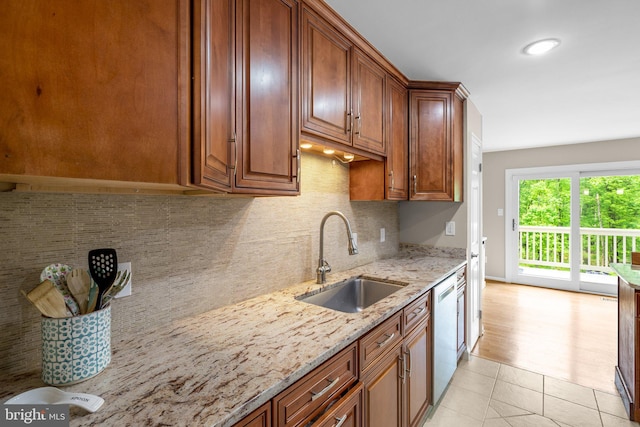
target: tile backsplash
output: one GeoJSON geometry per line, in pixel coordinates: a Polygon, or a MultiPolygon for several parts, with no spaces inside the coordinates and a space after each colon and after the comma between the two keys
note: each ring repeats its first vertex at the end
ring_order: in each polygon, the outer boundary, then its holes
{"type": "Polygon", "coordinates": [[[19,292],[37,286],[41,269],[55,261],[86,269],[88,250],[109,247],[116,248],[120,262],[131,261],[133,274],[132,296],[116,300],[112,304],[112,341],[116,352],[118,340],[150,332],[157,327],[183,317],[193,315],[315,278],[321,218],[330,210],[340,210],[347,216],[358,235],[359,255],[348,256],[345,226],[339,218],[329,218],[325,228],[325,256],[336,272],[396,254],[399,248],[397,204],[392,202],[350,202],[348,192],[348,168],[317,155],[303,155],[301,195],[297,197],[270,197],[115,195],[28,193],[0,193],[0,254],[0,374],[16,374],[41,368],[40,315],[19,292]],[[386,230],[386,241],[381,244],[379,232],[383,226],[386,230]]]}

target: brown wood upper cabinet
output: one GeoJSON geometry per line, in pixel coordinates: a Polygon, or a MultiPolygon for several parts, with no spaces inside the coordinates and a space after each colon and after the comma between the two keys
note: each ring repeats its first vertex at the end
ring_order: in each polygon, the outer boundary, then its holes
{"type": "Polygon", "coordinates": [[[302,15],[302,132],[310,137],[353,147],[364,151],[382,155],[386,153],[384,129],[384,107],[386,80],[386,71],[371,59],[345,36],[311,9],[305,6],[302,15]]]}
{"type": "Polygon", "coordinates": [[[393,78],[387,77],[387,90],[385,116],[385,126],[387,134],[387,156],[384,161],[368,160],[354,162],[350,163],[350,200],[407,200],[409,192],[408,183],[408,94],[406,87],[393,78]]]}
{"type": "Polygon", "coordinates": [[[259,1],[239,0],[196,0],[194,7],[193,49],[194,53],[192,181],[197,186],[236,193],[299,195],[299,172],[300,160],[298,146],[299,94],[299,5],[297,0],[263,0],[259,1]]]}
{"type": "Polygon", "coordinates": [[[463,197],[463,103],[469,94],[461,83],[426,82],[411,82],[410,87],[410,135],[409,139],[410,165],[410,200],[428,200],[461,202],[463,197]]]}
{"type": "Polygon", "coordinates": [[[2,181],[27,184],[32,179],[40,185],[61,185],[71,178],[75,185],[99,182],[154,184],[161,188],[178,189],[179,145],[187,142],[187,104],[180,102],[188,87],[188,52],[189,2],[182,0],[122,0],[104,1],[22,0],[4,2],[0,16],[0,52],[0,177],[2,181]]]}

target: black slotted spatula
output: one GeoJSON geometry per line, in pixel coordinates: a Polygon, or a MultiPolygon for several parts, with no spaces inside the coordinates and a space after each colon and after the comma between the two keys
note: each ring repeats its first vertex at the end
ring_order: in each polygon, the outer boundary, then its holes
{"type": "Polygon", "coordinates": [[[117,255],[115,249],[97,249],[89,251],[88,257],[89,269],[91,277],[98,286],[97,303],[97,308],[100,309],[102,296],[106,290],[110,288],[116,277],[118,264],[117,259],[117,255]]]}

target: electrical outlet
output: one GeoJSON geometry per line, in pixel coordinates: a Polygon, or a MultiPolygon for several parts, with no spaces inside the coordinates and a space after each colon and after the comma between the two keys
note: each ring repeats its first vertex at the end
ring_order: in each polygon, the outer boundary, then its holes
{"type": "Polygon", "coordinates": [[[128,282],[125,286],[114,298],[119,298],[123,297],[130,296],[132,292],[131,288],[132,284],[132,267],[131,262],[125,262],[123,263],[118,263],[118,271],[123,271],[127,270],[130,272],[130,276],[128,282]]]}
{"type": "Polygon", "coordinates": [[[386,238],[386,232],[385,228],[380,228],[380,242],[385,242],[386,238]]]}
{"type": "Polygon", "coordinates": [[[453,221],[448,221],[450,222],[446,222],[445,231],[445,235],[450,236],[454,236],[455,234],[455,222],[453,221]]]}

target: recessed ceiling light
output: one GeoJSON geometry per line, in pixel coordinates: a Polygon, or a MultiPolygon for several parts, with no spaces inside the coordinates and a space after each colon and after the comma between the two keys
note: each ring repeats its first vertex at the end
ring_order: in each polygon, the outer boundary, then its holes
{"type": "Polygon", "coordinates": [[[560,44],[560,39],[551,38],[549,39],[545,39],[533,42],[528,45],[524,47],[523,52],[529,55],[541,55],[546,53],[555,48],[560,44]]]}

